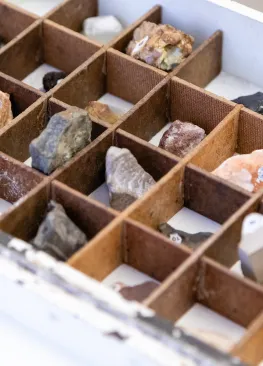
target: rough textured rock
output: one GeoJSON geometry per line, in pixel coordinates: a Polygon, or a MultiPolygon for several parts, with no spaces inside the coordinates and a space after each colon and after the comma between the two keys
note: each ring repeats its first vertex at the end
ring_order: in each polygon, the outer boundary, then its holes
{"type": "Polygon", "coordinates": [[[246,107],[260,114],[263,114],[263,94],[262,92],[258,92],[252,95],[242,96],[233,100],[233,102],[240,104],[242,104],[246,107]]]}
{"type": "Polygon", "coordinates": [[[187,246],[189,248],[194,250],[198,248],[203,242],[213,235],[213,233],[207,232],[200,232],[193,234],[188,233],[183,231],[174,229],[173,227],[166,223],[162,223],[164,224],[159,225],[159,231],[162,233],[171,240],[177,244],[183,244],[187,246]]]}
{"type": "Polygon", "coordinates": [[[263,215],[256,213],[249,214],[244,220],[242,227],[241,241],[239,245],[239,256],[241,263],[241,268],[244,276],[249,278],[259,283],[263,283],[263,243],[262,239],[263,235],[263,215]]]}
{"type": "Polygon", "coordinates": [[[45,218],[39,228],[37,234],[32,243],[38,250],[44,251],[58,259],[65,261],[78,250],[87,242],[87,237],[67,216],[63,207],[52,200],[48,207],[48,212],[45,218]]]}
{"type": "Polygon", "coordinates": [[[106,179],[109,191],[111,207],[117,210],[122,211],[137,199],[141,197],[155,184],[155,180],[139,165],[136,159],[128,149],[124,148],[120,148],[112,146],[108,150],[106,158],[106,179]]]}
{"type": "Polygon", "coordinates": [[[184,157],[200,143],[204,139],[206,135],[204,130],[198,126],[197,126],[192,123],[188,122],[182,122],[177,119],[163,135],[158,146],[180,157],[184,157]]]}
{"type": "Polygon", "coordinates": [[[139,59],[151,65],[167,71],[171,70],[174,67],[182,62],[185,58],[191,54],[194,41],[194,38],[175,28],[170,25],[157,25],[154,23],[144,21],[139,27],[135,29],[132,40],[129,44],[126,50],[127,54],[137,59],[139,59]]]}
{"type": "Polygon", "coordinates": [[[119,292],[123,297],[129,301],[134,301],[141,302],[147,298],[159,285],[158,283],[151,281],[147,281],[147,282],[134,286],[127,286],[123,284],[119,283],[115,290],[119,292]]]}
{"type": "Polygon", "coordinates": [[[47,175],[52,173],[57,168],[61,166],[75,155],[80,150],[90,143],[91,139],[91,135],[92,123],[87,112],[76,107],[72,107],[62,112],[55,114],[50,120],[45,130],[44,129],[40,136],[33,140],[30,145],[30,154],[32,158],[32,167],[37,169],[47,175]]]}
{"type": "Polygon", "coordinates": [[[4,127],[6,125],[10,122],[11,122],[13,118],[11,102],[10,101],[10,95],[1,91],[0,92],[0,128],[4,127]]]}
{"type": "Polygon", "coordinates": [[[94,121],[99,120],[112,124],[116,123],[118,120],[120,116],[116,114],[110,109],[108,105],[97,101],[91,101],[86,108],[87,111],[89,115],[90,119],[94,121]]]}
{"type": "Polygon", "coordinates": [[[104,16],[90,17],[84,20],[83,25],[83,31],[82,33],[91,39],[99,42],[103,44],[110,42],[114,38],[121,33],[124,28],[117,18],[111,15],[107,15],[109,16],[104,16]]]}
{"type": "Polygon", "coordinates": [[[50,72],[46,74],[45,75],[43,78],[43,85],[44,89],[46,92],[48,91],[57,85],[58,82],[63,79],[67,76],[65,72],[50,72]]]}
{"type": "Polygon", "coordinates": [[[258,190],[263,188],[263,150],[257,150],[249,154],[239,155],[231,157],[221,164],[213,173],[221,178],[225,179],[251,192],[257,192],[258,190]]]}

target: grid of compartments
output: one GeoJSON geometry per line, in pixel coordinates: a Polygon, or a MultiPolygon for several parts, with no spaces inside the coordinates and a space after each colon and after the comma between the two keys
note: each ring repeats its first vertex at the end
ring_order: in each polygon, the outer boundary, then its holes
{"type": "Polygon", "coordinates": [[[225,160],[236,153],[243,154],[263,147],[263,118],[254,112],[203,89],[221,72],[222,32],[217,31],[207,40],[197,47],[191,55],[171,73],[167,73],[127,56],[124,51],[136,28],[143,20],[161,23],[161,8],[157,6],[130,25],[112,42],[104,46],[79,34],[84,19],[98,14],[98,2],[91,0],[67,0],[41,19],[0,0],[1,19],[9,19],[8,23],[4,22],[0,36],[7,43],[0,51],[0,90],[11,95],[14,118],[12,122],[0,130],[0,201],[5,211],[0,217],[0,229],[27,241],[33,239],[46,212],[48,202],[52,199],[62,204],[68,215],[86,235],[89,242],[69,259],[68,264],[109,286],[124,279],[133,285],[149,280],[155,281],[157,288],[141,301],[165,318],[183,327],[205,341],[213,341],[215,346],[254,365],[263,359],[262,341],[263,323],[263,288],[232,270],[238,259],[238,246],[243,218],[250,212],[263,212],[263,193],[252,194],[210,173],[225,160]],[[92,100],[120,102],[122,116],[114,126],[99,120],[92,124],[92,142],[65,164],[47,177],[30,167],[28,144],[45,128],[51,116],[72,106],[83,108],[92,100]],[[109,207],[109,196],[105,182],[105,155],[110,146],[127,147],[146,171],[152,175],[157,183],[145,195],[122,212],[118,212],[109,207]],[[207,136],[192,152],[182,159],[158,147],[162,133],[168,128],[170,122],[177,119],[191,121],[204,129],[207,136]],[[183,230],[191,227],[197,231],[212,231],[213,235],[193,252],[183,245],[177,247],[157,230],[160,223],[167,222],[183,230]],[[40,68],[39,81],[49,66],[64,71],[69,75],[57,86],[45,94],[39,90],[39,82],[33,84],[29,74],[40,68]],[[207,324],[197,324],[198,316],[207,318],[207,324]],[[232,328],[231,338],[226,331],[232,328]]]}

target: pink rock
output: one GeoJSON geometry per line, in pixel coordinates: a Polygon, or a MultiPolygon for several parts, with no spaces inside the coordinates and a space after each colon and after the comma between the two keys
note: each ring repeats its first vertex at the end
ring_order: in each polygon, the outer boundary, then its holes
{"type": "Polygon", "coordinates": [[[231,157],[221,164],[213,173],[221,178],[225,179],[251,192],[256,192],[263,188],[263,150],[257,150],[249,154],[239,155],[231,157]]]}

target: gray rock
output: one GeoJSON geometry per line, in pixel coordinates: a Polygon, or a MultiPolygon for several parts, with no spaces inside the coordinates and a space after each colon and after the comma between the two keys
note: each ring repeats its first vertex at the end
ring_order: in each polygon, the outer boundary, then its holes
{"type": "Polygon", "coordinates": [[[119,292],[126,300],[130,301],[134,301],[141,302],[147,298],[155,289],[159,287],[159,284],[155,282],[151,281],[147,281],[147,282],[134,286],[125,286],[120,289],[119,292]]]}
{"type": "Polygon", "coordinates": [[[195,249],[199,246],[212,235],[213,235],[213,233],[207,232],[200,232],[193,234],[188,233],[183,231],[177,230],[172,227],[168,224],[167,223],[163,223],[158,227],[159,231],[169,238],[171,240],[177,244],[183,244],[187,246],[189,248],[194,250],[195,249]]]}
{"type": "Polygon", "coordinates": [[[257,92],[257,93],[250,95],[242,96],[237,98],[233,100],[232,101],[236,103],[241,104],[255,112],[260,113],[258,114],[263,114],[263,93],[261,92],[257,92]]]}
{"type": "Polygon", "coordinates": [[[32,141],[29,148],[32,159],[32,167],[39,170],[45,174],[49,175],[57,168],[61,166],[75,155],[80,150],[90,143],[91,137],[92,123],[86,111],[75,107],[73,107],[62,112],[55,114],[50,120],[47,126],[40,135],[40,136],[32,141]]]}
{"type": "Polygon", "coordinates": [[[137,199],[141,197],[155,184],[155,180],[140,166],[136,159],[128,149],[124,148],[120,148],[112,146],[108,150],[106,158],[106,179],[109,191],[111,208],[121,211],[125,209],[137,199]]]}
{"type": "Polygon", "coordinates": [[[78,250],[88,241],[86,236],[67,216],[63,207],[52,200],[48,206],[48,213],[39,228],[36,236],[31,243],[39,250],[41,250],[55,257],[56,259],[65,261],[78,250]]]}

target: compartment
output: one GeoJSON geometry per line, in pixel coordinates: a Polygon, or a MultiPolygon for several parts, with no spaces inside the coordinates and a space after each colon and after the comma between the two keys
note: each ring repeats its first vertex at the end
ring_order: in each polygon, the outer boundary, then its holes
{"type": "Polygon", "coordinates": [[[0,221],[0,229],[5,232],[10,234],[29,243],[35,236],[41,223],[46,215],[48,203],[53,200],[62,205],[64,208],[68,217],[84,232],[90,241],[98,232],[108,225],[110,221],[114,219],[115,215],[111,210],[105,210],[102,206],[90,199],[58,182],[54,182],[44,184],[34,191],[29,194],[24,201],[13,210],[0,221]]]}
{"type": "Polygon", "coordinates": [[[24,197],[33,189],[39,184],[41,183],[43,179],[41,175],[35,172],[16,161],[2,153],[0,153],[0,217],[10,209],[13,205],[23,201],[24,197]]]}
{"type": "MultiPolygon", "coordinates": [[[[29,146],[32,140],[37,137],[45,128],[49,120],[53,115],[62,111],[66,110],[69,106],[52,98],[49,101],[44,98],[42,98],[34,104],[26,114],[20,116],[11,124],[9,128],[3,129],[0,133],[0,150],[10,156],[22,162],[25,162],[25,164],[31,166],[31,159],[29,155],[29,146]]],[[[93,121],[92,126],[92,131],[91,140],[94,141],[105,131],[105,127],[93,121]]],[[[92,147],[92,142],[85,148],[86,149],[92,147]]]]}
{"type": "Polygon", "coordinates": [[[34,24],[18,39],[4,52],[0,56],[0,70],[5,73],[12,76],[37,89],[43,88],[42,79],[47,72],[54,71],[62,71],[69,74],[95,53],[99,48],[96,44],[81,37],[71,31],[60,26],[50,21],[39,21],[34,24]]]}
{"type": "Polygon", "coordinates": [[[25,10],[33,13],[39,16],[43,16],[47,13],[52,9],[56,8],[59,4],[63,2],[63,0],[37,0],[37,2],[33,0],[23,0],[19,1],[19,5],[17,0],[6,0],[10,3],[12,3],[21,8],[25,10]]]}
{"type": "MultiPolygon", "coordinates": [[[[118,291],[118,286],[122,285],[132,287],[143,284],[150,281],[158,285],[184,261],[189,256],[188,251],[178,247],[173,246],[169,241],[157,235],[150,229],[130,220],[123,222],[117,219],[89,244],[83,248],[70,258],[69,264],[91,277],[96,279],[109,287],[118,291]]],[[[146,297],[144,293],[139,295],[141,301],[146,297]]]]}
{"type": "Polygon", "coordinates": [[[105,160],[108,149],[112,146],[116,146],[120,148],[127,148],[135,157],[140,165],[157,181],[162,177],[177,164],[177,160],[168,157],[164,155],[159,154],[156,150],[141,142],[131,135],[121,131],[116,133],[115,140],[112,131],[105,135],[103,139],[98,140],[89,151],[82,152],[77,158],[73,158],[72,160],[66,168],[55,174],[56,178],[57,179],[67,185],[99,201],[108,207],[110,206],[109,197],[109,193],[105,179],[105,160]]]}
{"type": "Polygon", "coordinates": [[[15,38],[35,21],[37,18],[30,14],[22,11],[5,2],[1,2],[0,5],[1,31],[0,29],[0,43],[4,43],[2,48],[0,45],[0,53],[3,52],[3,47],[15,38]]]}
{"type": "Polygon", "coordinates": [[[176,271],[156,290],[151,294],[144,304],[155,310],[158,314],[174,322],[178,326],[183,328],[189,333],[215,347],[223,351],[228,352],[241,340],[246,331],[259,315],[262,310],[263,293],[261,289],[234,276],[222,267],[210,260],[204,258],[200,260],[194,258],[190,258],[176,271]],[[253,302],[253,306],[249,305],[253,302]]]}
{"type": "MultiPolygon", "coordinates": [[[[219,153],[220,149],[225,153],[225,148],[220,147],[218,143],[215,145],[214,140],[209,135],[213,136],[215,128],[220,125],[234,108],[234,104],[220,99],[207,93],[201,89],[196,87],[177,78],[174,78],[170,81],[164,81],[159,84],[157,88],[150,93],[148,95],[119,126],[122,129],[144,140],[149,141],[152,145],[159,146],[160,141],[164,133],[171,126],[171,122],[178,120],[182,122],[190,122],[205,130],[206,138],[198,145],[189,152],[186,156],[193,155],[198,151],[202,145],[206,145],[210,155],[214,151],[215,155],[219,153]]],[[[225,134],[222,139],[227,137],[225,134]]]]}
{"type": "Polygon", "coordinates": [[[105,52],[101,51],[98,57],[84,64],[82,68],[77,72],[62,85],[58,85],[54,90],[54,96],[58,99],[75,106],[86,108],[90,101],[98,101],[108,104],[110,108],[121,117],[131,109],[133,105],[137,103],[163,79],[163,75],[157,71],[151,69],[147,66],[142,66],[135,63],[127,57],[123,55],[118,55],[115,50],[111,49],[105,52]]]}

